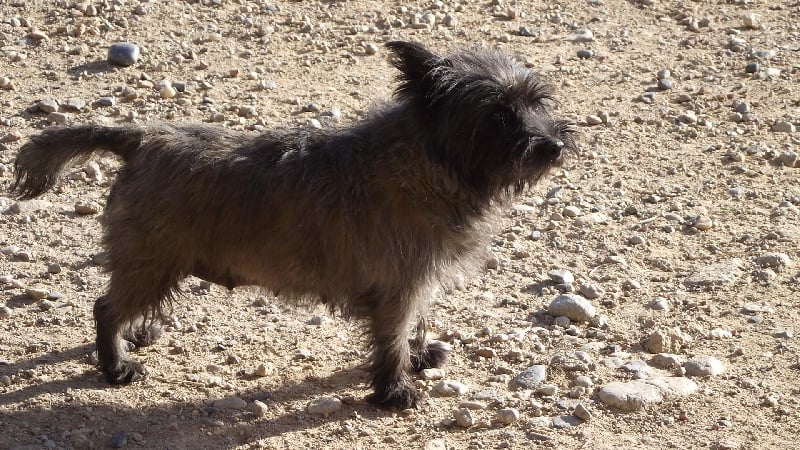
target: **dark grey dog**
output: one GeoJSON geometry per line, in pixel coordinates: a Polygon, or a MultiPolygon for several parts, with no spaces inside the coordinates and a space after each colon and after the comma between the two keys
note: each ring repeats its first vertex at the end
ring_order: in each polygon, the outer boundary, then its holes
{"type": "Polygon", "coordinates": [[[424,340],[424,307],[432,287],[454,269],[473,266],[489,235],[486,228],[496,203],[522,190],[560,162],[566,150],[575,150],[572,124],[552,118],[553,92],[533,73],[503,53],[485,48],[458,51],[443,58],[414,43],[391,42],[392,62],[400,71],[394,102],[373,112],[364,122],[339,130],[283,130],[251,135],[205,125],[165,125],[110,127],[90,125],[47,129],[22,147],[16,161],[15,191],[24,199],[38,196],[54,185],[63,166],[100,148],[118,154],[125,163],[107,200],[104,237],[111,279],[107,294],[99,298],[94,307],[100,368],[111,383],[128,383],[146,374],[144,367],[126,355],[123,338],[145,346],[153,340],[152,324],[162,316],[162,306],[174,297],[179,281],[190,274],[225,286],[258,285],[277,291],[295,302],[320,301],[348,315],[367,319],[371,341],[372,402],[388,408],[416,407],[421,397],[411,383],[409,371],[443,365],[449,352],[444,344],[424,340]],[[408,332],[416,313],[423,318],[415,340],[409,343],[408,332]]]}

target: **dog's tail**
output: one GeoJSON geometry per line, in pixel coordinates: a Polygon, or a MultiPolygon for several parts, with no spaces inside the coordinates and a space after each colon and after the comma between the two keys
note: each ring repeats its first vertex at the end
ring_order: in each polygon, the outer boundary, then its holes
{"type": "Polygon", "coordinates": [[[53,187],[63,167],[73,160],[83,157],[87,157],[96,150],[101,149],[111,151],[127,162],[132,158],[144,137],[144,129],[135,126],[109,127],[97,125],[81,125],[72,127],[57,127],[45,129],[41,134],[32,137],[20,150],[15,162],[15,179],[11,189],[19,198],[28,199],[36,197],[53,187]]]}

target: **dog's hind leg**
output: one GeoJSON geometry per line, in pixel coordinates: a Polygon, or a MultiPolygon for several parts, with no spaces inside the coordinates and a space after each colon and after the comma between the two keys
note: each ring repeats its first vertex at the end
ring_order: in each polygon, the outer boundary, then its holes
{"type": "Polygon", "coordinates": [[[135,381],[143,377],[147,373],[141,363],[130,358],[127,354],[127,343],[124,339],[134,323],[134,345],[149,344],[152,340],[152,328],[148,328],[148,322],[160,319],[161,304],[176,288],[179,276],[174,270],[174,266],[168,266],[159,261],[132,258],[116,260],[112,259],[109,264],[112,273],[108,293],[97,300],[94,307],[94,315],[97,329],[96,339],[99,367],[110,383],[119,384],[135,381]]]}
{"type": "Polygon", "coordinates": [[[418,371],[431,368],[439,368],[445,365],[449,356],[450,346],[444,342],[438,341],[429,341],[426,339],[427,329],[427,321],[425,317],[421,317],[418,322],[416,328],[416,337],[409,342],[412,349],[411,356],[411,363],[413,370],[418,371]]]}
{"type": "Polygon", "coordinates": [[[129,326],[127,331],[123,335],[124,339],[132,343],[135,348],[146,347],[151,345],[159,338],[163,335],[163,330],[157,321],[148,320],[144,316],[129,326]]]}

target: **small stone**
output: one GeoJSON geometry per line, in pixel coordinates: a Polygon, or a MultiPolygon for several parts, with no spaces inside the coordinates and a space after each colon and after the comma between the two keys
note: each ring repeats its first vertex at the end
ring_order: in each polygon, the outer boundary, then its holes
{"type": "Polygon", "coordinates": [[[69,120],[69,116],[66,114],[58,112],[52,112],[47,115],[46,120],[51,123],[54,123],[62,125],[67,123],[69,120]]]}
{"type": "Polygon", "coordinates": [[[40,30],[33,28],[35,29],[31,30],[29,34],[27,35],[30,39],[38,41],[41,40],[46,40],[48,39],[48,35],[44,32],[40,30]]]}
{"type": "Polygon", "coordinates": [[[464,408],[472,410],[483,410],[487,408],[487,406],[485,403],[477,401],[464,401],[459,403],[458,407],[460,408],[464,408]]]}
{"type": "Polygon", "coordinates": [[[485,358],[494,358],[497,356],[496,352],[493,348],[489,347],[480,347],[473,352],[478,356],[485,358]]]}
{"type": "Polygon", "coordinates": [[[793,123],[786,121],[777,121],[772,127],[772,131],[775,132],[786,133],[790,133],[790,134],[795,132],[795,127],[793,123]]]}
{"type": "Polygon", "coordinates": [[[794,336],[793,332],[789,330],[782,330],[772,334],[775,338],[784,339],[792,339],[794,336]]]}
{"type": "Polygon", "coordinates": [[[368,43],[365,47],[365,53],[368,55],[374,55],[378,53],[379,49],[379,48],[376,44],[372,43],[368,43]]]}
{"type": "Polygon", "coordinates": [[[758,79],[767,80],[776,78],[780,76],[781,70],[777,68],[773,67],[768,67],[756,74],[754,78],[758,79]]]}
{"type": "Polygon", "coordinates": [[[74,209],[77,214],[84,215],[88,215],[97,214],[99,211],[99,205],[93,202],[84,202],[80,201],[74,205],[74,209]]]}
{"type": "Polygon", "coordinates": [[[7,375],[3,374],[4,375],[0,375],[0,384],[7,387],[11,385],[13,383],[12,382],[11,378],[7,375]]]}
{"type": "Polygon", "coordinates": [[[740,102],[735,104],[735,111],[736,111],[743,114],[751,112],[750,111],[750,105],[746,102],[740,102]]]}
{"type": "Polygon", "coordinates": [[[669,300],[663,297],[656,297],[651,303],[650,301],[649,307],[654,310],[659,311],[667,311],[670,309],[670,305],[669,300]]]}
{"type": "Polygon", "coordinates": [[[593,417],[591,413],[582,403],[578,403],[575,407],[574,412],[573,410],[573,415],[577,417],[583,421],[590,421],[593,417]]]}
{"type": "Polygon", "coordinates": [[[519,420],[520,414],[518,410],[514,408],[505,408],[497,411],[496,420],[501,423],[507,425],[515,423],[519,420]]]}
{"type": "Polygon", "coordinates": [[[52,99],[45,99],[38,102],[37,106],[39,110],[45,113],[50,113],[58,111],[59,107],[58,102],[52,99]]]}
{"type": "Polygon", "coordinates": [[[647,374],[651,368],[643,361],[639,360],[632,360],[619,367],[623,370],[632,373],[639,378],[644,378],[647,374]]]}
{"type": "Polygon", "coordinates": [[[573,274],[569,270],[563,269],[556,269],[548,272],[548,276],[554,283],[559,284],[564,284],[568,285],[573,283],[575,280],[573,274]]]}
{"type": "Polygon", "coordinates": [[[447,446],[445,441],[441,439],[434,439],[426,442],[423,447],[423,450],[447,450],[447,446]]]}
{"type": "Polygon", "coordinates": [[[526,215],[532,213],[536,211],[536,208],[530,205],[522,204],[512,205],[511,209],[513,213],[513,214],[520,215],[526,215]]]}
{"type": "Polygon", "coordinates": [[[49,290],[37,287],[27,287],[24,292],[27,296],[35,300],[41,300],[47,297],[49,290]]]}
{"type": "Polygon", "coordinates": [[[691,124],[697,123],[698,119],[695,112],[691,110],[687,110],[685,113],[681,114],[677,117],[677,120],[682,123],[691,124]]]}
{"type": "Polygon", "coordinates": [[[552,422],[553,427],[557,429],[562,429],[574,427],[580,425],[582,422],[578,417],[570,415],[559,416],[553,417],[552,422]]]}
{"type": "Polygon", "coordinates": [[[548,397],[554,397],[558,392],[558,387],[554,385],[548,384],[544,384],[546,385],[541,385],[537,387],[536,392],[541,395],[548,397]]]}
{"type": "Polygon", "coordinates": [[[268,409],[267,405],[262,402],[258,400],[254,400],[253,404],[251,406],[251,412],[257,417],[263,417],[268,413],[268,409]]]}
{"type": "Polygon", "coordinates": [[[637,235],[633,235],[635,236],[631,236],[628,240],[629,244],[634,245],[643,245],[646,241],[644,237],[637,235]]]}
{"type": "Polygon", "coordinates": [[[559,316],[554,319],[553,324],[553,325],[557,326],[561,328],[566,328],[570,327],[571,323],[570,319],[568,317],[564,316],[559,316]]]}
{"type": "Polygon", "coordinates": [[[691,342],[692,337],[684,333],[678,328],[672,328],[670,329],[660,329],[655,331],[649,335],[644,344],[645,349],[649,352],[654,354],[663,353],[678,353],[687,344],[691,342]]]}
{"type": "Polygon", "coordinates": [[[669,370],[673,370],[682,366],[684,362],[684,358],[682,356],[673,354],[665,353],[661,353],[655,355],[650,362],[653,366],[662,369],[669,370]]]}
{"type": "Polygon", "coordinates": [[[604,289],[598,285],[589,283],[586,283],[581,285],[579,289],[579,293],[588,299],[594,299],[602,297],[605,293],[604,289]]]}
{"type": "Polygon", "coordinates": [[[580,375],[574,378],[572,385],[582,387],[588,388],[593,386],[593,382],[592,379],[588,376],[584,375],[580,375]]]}
{"type": "Polygon", "coordinates": [[[459,396],[464,395],[470,390],[467,386],[462,383],[452,380],[443,380],[436,384],[433,388],[434,391],[441,395],[446,396],[459,396]]]}
{"type": "Polygon", "coordinates": [[[53,309],[56,305],[52,302],[46,299],[41,299],[37,304],[37,305],[41,311],[47,311],[53,309]]]}
{"type": "Polygon", "coordinates": [[[255,107],[246,105],[245,105],[238,107],[237,113],[239,117],[250,118],[257,116],[257,111],[255,107]]]}
{"type": "Polygon", "coordinates": [[[548,305],[547,310],[550,314],[557,316],[565,316],[576,322],[583,322],[588,321],[596,315],[596,310],[589,300],[579,295],[571,294],[565,294],[557,297],[548,305]]]}
{"type": "Polygon", "coordinates": [[[113,106],[116,104],[116,99],[113,97],[108,96],[104,97],[100,97],[96,102],[98,106],[104,107],[108,107],[113,106]]]}
{"type": "Polygon", "coordinates": [[[220,409],[225,409],[240,410],[245,409],[247,405],[246,401],[236,396],[228,396],[214,401],[213,404],[214,407],[220,409]]]}
{"type": "Polygon", "coordinates": [[[725,368],[721,361],[711,356],[699,356],[701,357],[696,357],[689,360],[684,364],[687,376],[696,376],[701,377],[716,376],[722,373],[725,368]]]}
{"type": "Polygon", "coordinates": [[[763,25],[761,23],[758,15],[754,13],[747,13],[742,16],[744,28],[758,30],[756,29],[761,29],[763,25]]]}
{"type": "Polygon", "coordinates": [[[593,57],[594,56],[594,52],[592,50],[588,49],[579,49],[577,52],[577,57],[580,59],[589,59],[593,57]]]}
{"type": "Polygon", "coordinates": [[[452,414],[456,421],[457,425],[463,428],[469,428],[475,425],[475,420],[470,410],[465,408],[453,409],[452,414]]]}
{"type": "Polygon", "coordinates": [[[724,339],[728,339],[732,337],[732,335],[731,331],[719,328],[714,328],[716,329],[712,329],[709,333],[709,336],[711,339],[715,339],[719,340],[724,339]]]}
{"type": "Polygon", "coordinates": [[[658,89],[663,90],[668,90],[672,89],[673,85],[673,83],[670,79],[662,78],[664,79],[660,79],[657,81],[657,85],[658,89]]]}
{"type": "Polygon", "coordinates": [[[760,64],[757,62],[749,62],[745,67],[745,73],[755,73],[759,72],[760,68],[760,64]]]}
{"type": "Polygon", "coordinates": [[[763,268],[780,268],[788,266],[791,264],[791,259],[787,254],[783,253],[769,253],[756,257],[756,264],[763,268]]]}
{"type": "Polygon", "coordinates": [[[592,126],[594,126],[599,125],[603,123],[602,119],[599,116],[595,115],[587,115],[585,120],[586,120],[587,125],[592,126]]]}
{"type": "Polygon", "coordinates": [[[171,85],[167,85],[163,87],[159,90],[159,94],[162,99],[168,99],[173,98],[177,95],[178,91],[171,85]]]}
{"type": "Polygon", "coordinates": [[[536,387],[545,380],[547,367],[544,365],[534,365],[524,370],[512,380],[511,385],[518,388],[525,389],[532,389],[536,387]]]}
{"type": "Polygon", "coordinates": [[[587,29],[580,29],[575,32],[568,35],[563,39],[570,42],[589,42],[594,41],[593,32],[587,29]]]}
{"type": "Polygon", "coordinates": [[[98,163],[94,161],[90,161],[85,165],[84,170],[89,178],[93,181],[98,182],[98,183],[103,181],[103,174],[101,169],[98,163]]]}
{"type": "Polygon", "coordinates": [[[127,67],[136,63],[140,55],[140,50],[138,46],[134,44],[126,42],[121,42],[110,45],[108,51],[107,60],[110,64],[127,67]]]}
{"type": "Polygon", "coordinates": [[[64,106],[66,110],[74,112],[79,112],[86,106],[86,102],[80,99],[76,98],[69,98],[64,106]]]}
{"type": "Polygon", "coordinates": [[[564,217],[573,218],[577,217],[582,214],[581,213],[581,209],[576,206],[572,205],[569,205],[564,208],[561,213],[564,217]]]}
{"type": "Polygon", "coordinates": [[[604,224],[610,221],[610,217],[602,212],[593,212],[577,218],[575,219],[574,224],[577,227],[584,227],[596,224],[604,224]]]}
{"type": "Polygon", "coordinates": [[[334,397],[320,397],[311,401],[307,406],[307,410],[310,414],[317,415],[324,415],[326,416],[342,409],[343,405],[342,401],[338,398],[334,397]]]}
{"type": "Polygon", "coordinates": [[[438,368],[427,368],[429,369],[424,369],[420,372],[421,376],[424,380],[438,380],[444,378],[446,373],[444,369],[438,368]]]}
{"type": "Polygon", "coordinates": [[[265,364],[263,363],[258,365],[253,374],[259,377],[265,377],[271,375],[274,371],[274,367],[270,364],[265,364]]]}
{"type": "Polygon", "coordinates": [[[784,166],[792,168],[798,167],[800,160],[800,156],[793,151],[789,150],[781,153],[778,157],[778,159],[784,166]]]}
{"type": "Polygon", "coordinates": [[[12,309],[6,306],[0,306],[0,319],[5,319],[11,317],[12,313],[12,309]]]}

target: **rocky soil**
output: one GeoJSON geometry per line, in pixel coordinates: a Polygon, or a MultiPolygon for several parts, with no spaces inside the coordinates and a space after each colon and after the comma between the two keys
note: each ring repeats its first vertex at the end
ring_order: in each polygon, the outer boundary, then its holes
{"type": "Polygon", "coordinates": [[[446,449],[523,448],[760,449],[792,447],[800,430],[799,271],[800,159],[800,3],[796,0],[710,0],[678,2],[653,0],[513,1],[287,1],[7,0],[0,2],[0,194],[0,392],[0,448],[393,448],[446,449]],[[391,93],[394,74],[381,43],[394,39],[418,40],[441,52],[459,44],[486,43],[518,56],[556,86],[562,114],[580,123],[581,154],[503,210],[487,270],[464,276],[433,300],[430,333],[454,347],[448,367],[421,373],[416,385],[430,397],[420,410],[390,413],[362,402],[368,390],[358,323],[343,321],[320,310],[295,310],[255,289],[228,290],[191,278],[183,284],[184,298],[175,304],[161,341],[137,353],[151,372],[145,381],[126,387],[108,387],[92,365],[92,303],[105,289],[99,219],[119,162],[102,154],[68,170],[55,191],[23,203],[7,197],[16,153],[28,136],[54,123],[215,122],[220,126],[255,131],[278,126],[333,127],[351,123],[391,93]]]}

